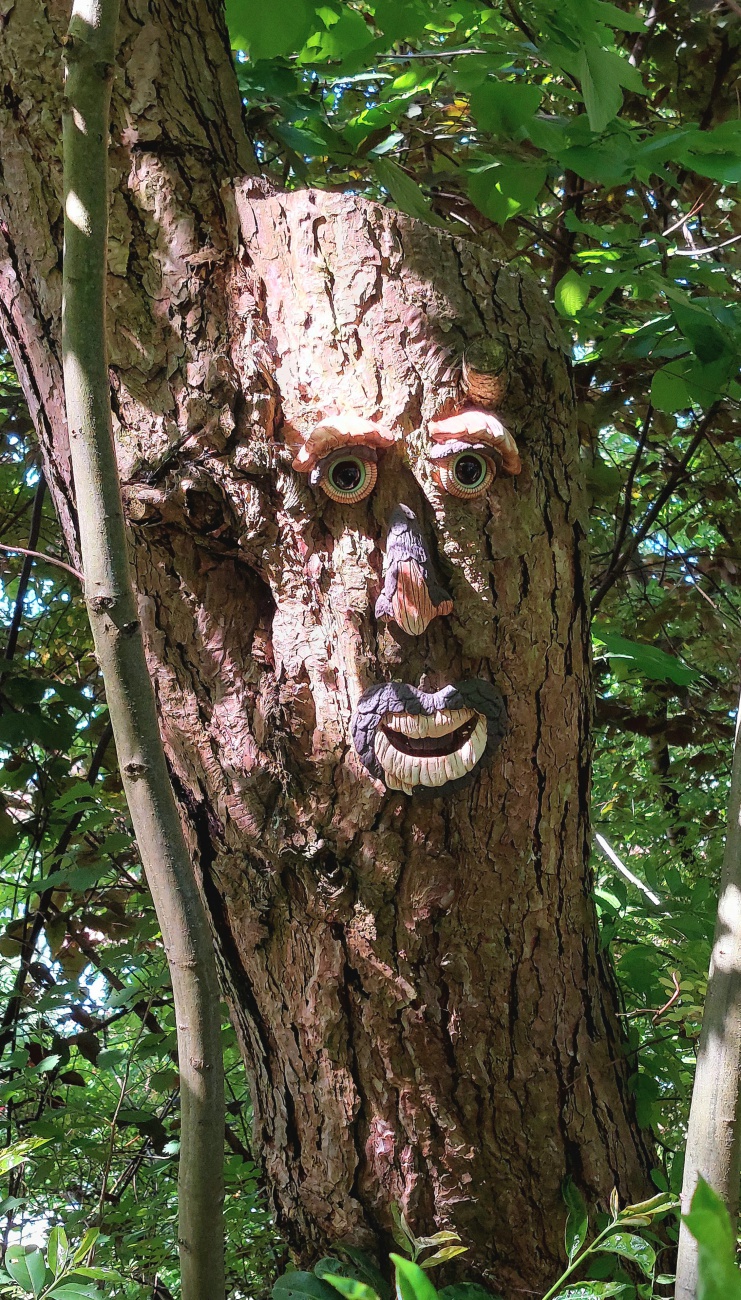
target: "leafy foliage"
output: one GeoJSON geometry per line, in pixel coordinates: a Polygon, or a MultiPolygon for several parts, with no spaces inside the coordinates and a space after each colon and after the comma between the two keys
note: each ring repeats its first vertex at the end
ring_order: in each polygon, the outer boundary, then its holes
{"type": "Polygon", "coordinates": [[[9,1246],[5,1253],[4,1272],[0,1272],[0,1282],[8,1284],[7,1296],[16,1299],[33,1296],[35,1300],[99,1300],[100,1290],[97,1283],[102,1281],[116,1283],[124,1279],[113,1270],[92,1266],[87,1262],[100,1235],[100,1229],[94,1228],[88,1231],[76,1247],[70,1246],[64,1227],[59,1225],[50,1231],[46,1255],[36,1247],[9,1246]]]}
{"type": "MultiPolygon", "coordinates": [[[[614,1193],[610,1216],[601,1216],[606,1222],[587,1246],[588,1212],[574,1184],[567,1180],[563,1190],[568,1212],[565,1235],[569,1265],[542,1300],[604,1300],[608,1297],[620,1297],[624,1300],[652,1300],[655,1283],[662,1285],[674,1279],[655,1275],[658,1250],[664,1245],[653,1232],[649,1241],[646,1229],[677,1207],[677,1202],[665,1193],[645,1202],[620,1209],[614,1193]],[[636,1288],[629,1274],[620,1265],[624,1259],[647,1279],[636,1288]],[[600,1255],[617,1257],[618,1262],[607,1267],[616,1277],[609,1282],[600,1255]],[[574,1284],[568,1281],[576,1271],[587,1272],[587,1279],[574,1284]]],[[[460,1251],[460,1246],[445,1246],[457,1234],[441,1232],[429,1238],[416,1238],[399,1207],[395,1207],[394,1222],[405,1255],[391,1254],[389,1259],[394,1271],[396,1300],[502,1300],[476,1283],[458,1282],[437,1290],[429,1276],[430,1269],[452,1257],[450,1250],[460,1251]],[[439,1247],[435,1256],[420,1257],[425,1250],[439,1247]]],[[[336,1291],[346,1300],[390,1300],[389,1288],[373,1260],[353,1248],[341,1248],[344,1258],[321,1259],[312,1272],[289,1271],[277,1279],[272,1291],[272,1300],[332,1300],[336,1291]]]]}
{"type": "MultiPolygon", "coordinates": [[[[110,1267],[121,1274],[116,1295],[138,1297],[156,1281],[176,1290],[175,1211],[179,1116],[176,1040],[171,993],[157,924],[132,837],[79,583],[64,569],[9,553],[1,557],[8,577],[0,612],[7,632],[19,627],[15,645],[8,638],[0,665],[0,950],[0,1117],[5,1144],[0,1160],[5,1270],[15,1287],[38,1284],[54,1300],[100,1294],[92,1274],[55,1278],[53,1291],[48,1276],[61,1223],[71,1235],[94,1230],[85,1247],[86,1268],[110,1267]],[[46,1264],[37,1248],[50,1232],[46,1264]]],[[[251,1111],[233,1031],[225,1025],[223,1037],[228,1079],[227,1223],[229,1276],[233,1297],[259,1294],[280,1250],[250,1148],[251,1111]]],[[[0,515],[4,545],[27,545],[41,482],[22,400],[12,373],[0,372],[0,515]]],[[[44,495],[34,550],[58,557],[58,525],[44,495]]]]}

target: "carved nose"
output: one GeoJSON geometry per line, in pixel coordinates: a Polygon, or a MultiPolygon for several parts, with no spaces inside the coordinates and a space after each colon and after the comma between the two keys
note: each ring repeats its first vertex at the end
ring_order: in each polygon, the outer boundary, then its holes
{"type": "Polygon", "coordinates": [[[392,512],[389,521],[383,572],[384,586],[375,606],[376,618],[393,619],[402,629],[411,635],[421,635],[436,616],[451,614],[454,602],[435,574],[428,548],[414,512],[408,507],[400,503],[392,512]]]}

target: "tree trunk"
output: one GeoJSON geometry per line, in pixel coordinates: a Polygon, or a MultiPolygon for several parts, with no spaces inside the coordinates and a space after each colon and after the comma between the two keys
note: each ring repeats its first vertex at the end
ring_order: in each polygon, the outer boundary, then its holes
{"type": "MultiPolygon", "coordinates": [[[[250,171],[236,88],[216,4],[152,6],[133,0],[122,14],[122,55],[115,82],[109,304],[114,419],[143,622],[168,754],[251,1082],[257,1139],[280,1225],[306,1261],[338,1239],[386,1246],[390,1203],[397,1200],[418,1232],[453,1226],[471,1248],[463,1269],[514,1295],[552,1280],[561,1249],[560,1179],[570,1172],[590,1200],[645,1193],[650,1156],[635,1126],[610,974],[599,951],[587,869],[590,701],[585,503],[567,366],[537,283],[470,244],[352,196],[310,192],[274,195],[250,171]],[[363,692],[391,680],[432,693],[457,682],[495,683],[507,701],[502,745],[476,767],[469,784],[410,796],[385,788],[352,748],[351,721],[363,692]],[[462,351],[487,337],[502,345],[507,379],[501,414],[517,441],[524,468],[474,501],[444,494],[432,474],[428,424],[460,406],[462,351]],[[410,510],[454,606],[415,636],[375,617],[390,515],[399,502],[410,510]],[[337,503],[291,466],[294,449],[321,422],[360,416],[389,431],[374,493],[354,506],[337,503]]],[[[48,478],[72,554],[76,546],[59,362],[59,41],[67,20],[62,5],[16,0],[6,12],[0,59],[7,90],[0,106],[0,321],[37,423],[48,478]]]]}

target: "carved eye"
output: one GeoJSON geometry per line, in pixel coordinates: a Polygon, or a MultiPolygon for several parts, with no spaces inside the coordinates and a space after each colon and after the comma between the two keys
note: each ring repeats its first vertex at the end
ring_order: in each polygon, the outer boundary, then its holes
{"type": "Polygon", "coordinates": [[[325,461],[321,467],[320,487],[332,500],[347,504],[354,504],[364,499],[373,491],[377,478],[377,466],[374,458],[339,450],[325,461]]]}
{"type": "Polygon", "coordinates": [[[488,489],[496,475],[495,466],[487,456],[477,451],[464,451],[453,456],[439,465],[437,472],[440,484],[450,494],[460,498],[476,498],[482,496],[488,489]]]}

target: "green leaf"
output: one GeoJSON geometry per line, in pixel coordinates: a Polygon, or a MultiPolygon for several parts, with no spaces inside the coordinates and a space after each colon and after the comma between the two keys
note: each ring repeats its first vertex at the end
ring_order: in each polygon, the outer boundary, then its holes
{"type": "Polygon", "coordinates": [[[65,1281],[48,1293],[50,1300],[101,1300],[101,1294],[98,1288],[92,1284],[88,1285],[65,1281]]]}
{"type": "Polygon", "coordinates": [[[74,1253],[72,1262],[76,1265],[82,1263],[100,1236],[100,1229],[96,1227],[91,1227],[85,1233],[74,1253]]]}
{"type": "Polygon", "coordinates": [[[421,1268],[425,1270],[429,1270],[456,1257],[461,1254],[467,1252],[468,1247],[461,1245],[449,1245],[420,1261],[421,1268]]]}
{"type": "Polygon", "coordinates": [[[612,27],[623,31],[640,32],[646,30],[646,25],[640,15],[632,15],[607,0],[593,0],[592,7],[601,21],[612,27]]]}
{"type": "Polygon", "coordinates": [[[36,1249],[28,1252],[25,1258],[25,1261],[32,1284],[34,1295],[38,1296],[43,1289],[46,1277],[46,1267],[43,1255],[40,1250],[36,1249]]]}
{"type": "Polygon", "coordinates": [[[693,403],[685,377],[685,368],[681,362],[671,362],[654,373],[651,385],[651,403],[657,410],[671,414],[690,408],[693,403]]]}
{"type": "Polygon", "coordinates": [[[690,1212],[683,1217],[683,1221],[698,1243],[698,1276],[699,1280],[697,1300],[741,1300],[741,1275],[735,1263],[735,1236],[726,1207],[721,1199],[701,1176],[691,1202],[690,1212]]]}
{"type": "Polygon", "coordinates": [[[681,133],[682,148],[679,158],[687,166],[701,175],[729,184],[741,183],[741,122],[729,120],[709,131],[694,130],[681,133]]]}
{"type": "Polygon", "coordinates": [[[63,1225],[57,1225],[50,1232],[47,1249],[48,1264],[55,1276],[63,1272],[69,1252],[69,1245],[66,1233],[63,1225]]]}
{"type": "Polygon", "coordinates": [[[49,1141],[47,1137],[34,1136],[17,1142],[0,1150],[0,1176],[24,1163],[32,1152],[49,1141]]]}
{"type": "Polygon", "coordinates": [[[739,351],[739,336],[737,323],[732,313],[725,311],[712,299],[697,297],[692,298],[677,287],[664,284],[664,293],[668,300],[674,320],[702,364],[712,364],[730,350],[739,351]]]}
{"type": "Polygon", "coordinates": [[[565,1246],[568,1260],[570,1264],[582,1248],[588,1232],[588,1212],[582,1196],[571,1178],[567,1177],[564,1181],[562,1187],[562,1196],[568,1211],[565,1229],[565,1246]]]}
{"type": "Polygon", "coordinates": [[[655,1267],[656,1253],[653,1247],[641,1237],[635,1234],[619,1232],[615,1232],[594,1249],[606,1253],[613,1253],[630,1260],[638,1266],[647,1277],[652,1277],[655,1267]]]}
{"type": "Polygon", "coordinates": [[[670,681],[682,686],[690,684],[701,676],[699,672],[684,665],[675,657],[655,647],[634,642],[618,635],[602,625],[594,625],[593,630],[593,638],[605,646],[612,656],[625,660],[650,680],[663,681],[670,681]]]}
{"type": "Polygon", "coordinates": [[[226,19],[233,48],[249,52],[252,61],[275,58],[301,48],[310,34],[315,21],[313,7],[305,0],[270,0],[262,5],[251,0],[226,0],[226,19]]]}
{"type": "Polygon", "coordinates": [[[416,1247],[416,1240],[403,1212],[398,1204],[393,1202],[390,1208],[393,1225],[392,1235],[399,1246],[410,1254],[414,1254],[416,1247]]]}
{"type": "Polygon", "coordinates": [[[430,17],[429,4],[424,0],[376,0],[374,7],[374,17],[376,25],[383,33],[390,45],[401,39],[409,41],[422,34],[430,17]]]}
{"type": "Polygon", "coordinates": [[[332,1287],[312,1273],[295,1270],[278,1278],[272,1289],[273,1300],[334,1300],[335,1293],[332,1287]]]}
{"type": "Polygon", "coordinates": [[[395,1267],[397,1300],[438,1300],[438,1294],[434,1286],[420,1266],[409,1260],[395,1254],[390,1254],[390,1259],[395,1267]]]}
{"type": "Polygon", "coordinates": [[[706,409],[715,401],[726,392],[730,381],[736,376],[738,369],[738,359],[727,353],[707,365],[698,361],[688,366],[685,375],[688,390],[694,402],[706,409]]]}
{"type": "Polygon", "coordinates": [[[355,1247],[342,1245],[342,1253],[350,1259],[352,1266],[351,1271],[343,1266],[346,1274],[349,1270],[351,1276],[356,1276],[358,1280],[363,1281],[378,1293],[382,1300],[391,1300],[392,1290],[389,1284],[380,1271],[372,1257],[355,1247]]]}
{"type": "Polygon", "coordinates": [[[590,290],[587,281],[574,270],[569,270],[561,279],[556,286],[554,296],[555,305],[560,314],[567,317],[576,317],[588,300],[590,290]]]}
{"type": "Polygon", "coordinates": [[[374,1289],[356,1279],[343,1277],[326,1272],[323,1276],[330,1285],[348,1300],[379,1300],[378,1294],[374,1289]]]}
{"type": "Polygon", "coordinates": [[[384,157],[379,157],[374,160],[375,171],[381,185],[387,190],[397,207],[412,217],[438,227],[447,227],[447,223],[432,211],[430,201],[414,180],[405,173],[397,164],[384,157]]]}
{"type": "Polygon", "coordinates": [[[78,1276],[81,1277],[105,1281],[120,1281],[124,1279],[118,1271],[100,1267],[76,1266],[70,1280],[75,1281],[78,1276]]]}
{"type": "Polygon", "coordinates": [[[521,164],[512,165],[493,162],[475,170],[469,175],[468,186],[469,194],[474,204],[485,216],[502,225],[509,219],[534,204],[546,180],[548,172],[544,165],[521,164]]]}
{"type": "Polygon", "coordinates": [[[452,1243],[460,1243],[460,1237],[458,1233],[452,1231],[444,1230],[432,1235],[416,1238],[416,1246],[419,1248],[431,1248],[452,1243]]]}
{"type": "MultiPolygon", "coordinates": [[[[348,55],[373,43],[374,39],[373,35],[360,13],[353,9],[345,8],[338,14],[330,5],[316,7],[316,12],[321,20],[321,25],[308,39],[300,53],[299,60],[302,63],[322,62],[328,60],[341,60],[348,55]]],[[[272,0],[266,8],[271,8],[272,0]]]]}
{"type": "Polygon", "coordinates": [[[470,98],[471,111],[482,129],[506,137],[515,136],[534,116],[539,106],[543,93],[540,87],[524,82],[488,80],[472,92],[470,98]]]}
{"type": "Polygon", "coordinates": [[[24,1247],[9,1247],[5,1255],[4,1265],[6,1270],[17,1284],[29,1294],[35,1294],[34,1285],[27,1262],[28,1257],[24,1247]]]}
{"type": "Polygon", "coordinates": [[[610,122],[616,117],[622,107],[623,97],[613,53],[591,42],[582,51],[578,66],[584,101],[591,129],[597,134],[602,133],[610,122]]]}

